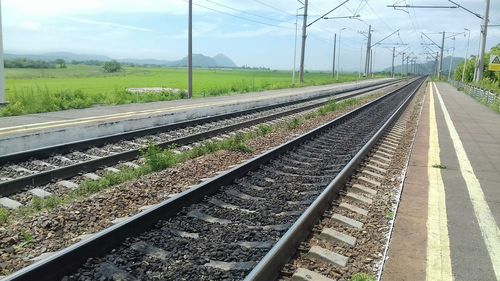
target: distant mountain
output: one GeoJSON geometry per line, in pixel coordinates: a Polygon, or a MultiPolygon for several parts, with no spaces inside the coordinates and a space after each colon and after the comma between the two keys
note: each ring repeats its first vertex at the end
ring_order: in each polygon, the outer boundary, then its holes
{"type": "MultiPolygon", "coordinates": [[[[216,55],[215,57],[211,57],[200,54],[193,54],[193,67],[211,68],[220,67],[228,68],[237,67],[235,63],[230,59],[224,55],[220,54],[216,55]]],[[[177,67],[183,67],[187,66],[187,56],[182,59],[177,61],[173,61],[168,64],[168,66],[177,67]]]]}
{"type": "MultiPolygon", "coordinates": [[[[97,55],[78,54],[67,52],[52,52],[54,53],[36,54],[4,54],[4,59],[14,59],[25,58],[34,60],[53,61],[57,59],[63,59],[68,62],[75,61],[108,61],[113,59],[107,56],[97,55]]],[[[206,56],[202,54],[193,54],[193,67],[210,68],[215,68],[219,67],[224,68],[232,68],[237,66],[232,60],[223,54],[219,54],[213,57],[206,56]]],[[[154,59],[118,59],[119,62],[124,63],[129,63],[139,65],[149,65],[175,67],[183,67],[187,66],[187,57],[181,58],[183,59],[173,61],[154,59]]]]}
{"type": "Polygon", "coordinates": [[[218,66],[225,67],[237,67],[237,66],[231,59],[226,56],[222,54],[217,54],[217,55],[213,57],[213,58],[218,66]]]}

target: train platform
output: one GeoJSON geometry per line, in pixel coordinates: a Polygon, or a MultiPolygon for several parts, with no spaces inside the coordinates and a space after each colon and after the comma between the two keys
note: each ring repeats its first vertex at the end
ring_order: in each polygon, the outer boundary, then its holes
{"type": "Polygon", "coordinates": [[[341,91],[391,80],[392,79],[373,79],[362,81],[288,89],[284,89],[216,97],[199,98],[190,100],[181,100],[110,106],[99,106],[86,109],[70,110],[55,112],[0,118],[0,155],[29,150],[47,146],[105,136],[193,119],[244,110],[297,100],[334,91],[341,91]]]}
{"type": "Polygon", "coordinates": [[[451,280],[462,281],[483,280],[500,280],[500,115],[467,95],[458,91],[447,83],[437,83],[431,82],[428,86],[424,105],[412,153],[390,244],[388,254],[381,280],[451,280]]]}

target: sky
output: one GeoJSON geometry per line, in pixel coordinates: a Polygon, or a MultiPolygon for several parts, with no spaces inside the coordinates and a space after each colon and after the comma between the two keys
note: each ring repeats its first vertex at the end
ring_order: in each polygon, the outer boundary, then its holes
{"type": "MultiPolygon", "coordinates": [[[[187,42],[188,4],[186,0],[1,0],[4,51],[9,53],[32,54],[63,51],[84,54],[104,55],[117,59],[131,58],[175,60],[187,56],[187,42]]],[[[477,54],[478,50],[481,19],[462,9],[416,9],[396,10],[386,5],[436,5],[453,6],[446,0],[350,0],[329,15],[333,17],[359,15],[359,19],[320,19],[309,27],[306,45],[305,68],[312,70],[328,70],[332,68],[334,33],[339,38],[340,68],[345,71],[357,71],[364,58],[363,43],[366,47],[366,35],[369,23],[373,29],[372,43],[377,42],[395,31],[400,30],[374,48],[374,71],[391,66],[393,44],[408,44],[395,46],[398,52],[412,53],[421,62],[426,62],[425,47],[435,52],[439,49],[430,42],[440,43],[442,30],[446,32],[445,55],[465,56],[467,45],[467,33],[464,28],[470,29],[469,54],[477,54]],[[430,38],[423,37],[422,32],[430,38]]],[[[302,16],[296,17],[297,11],[302,5],[296,0],[193,0],[193,52],[213,56],[221,52],[231,58],[237,65],[262,66],[277,69],[292,69],[296,49],[296,65],[299,65],[302,16]],[[295,20],[299,20],[297,37],[295,37],[295,20]]],[[[309,0],[308,24],[346,0],[309,0]]],[[[485,9],[485,0],[454,0],[461,5],[483,16],[485,9]]],[[[500,0],[490,0],[490,24],[500,24],[500,0]]],[[[500,27],[491,27],[488,31],[487,50],[500,42],[500,27]]],[[[396,64],[400,63],[401,56],[397,56],[396,64]]]]}

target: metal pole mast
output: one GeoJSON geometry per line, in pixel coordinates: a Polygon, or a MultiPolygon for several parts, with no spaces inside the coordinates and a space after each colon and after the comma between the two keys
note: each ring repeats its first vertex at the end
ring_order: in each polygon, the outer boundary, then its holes
{"type": "Polygon", "coordinates": [[[448,82],[451,78],[451,71],[453,64],[453,60],[455,48],[455,38],[453,38],[454,42],[453,40],[453,50],[451,56],[449,68],[448,75],[448,82]]]}
{"type": "Polygon", "coordinates": [[[296,66],[296,56],[297,42],[298,24],[298,13],[299,9],[297,9],[296,16],[295,29],[294,46],[293,64],[292,82],[292,84],[295,84],[296,66]]]}
{"type": "Polygon", "coordinates": [[[304,0],[304,14],[303,18],[302,35],[301,57],[300,72],[300,82],[303,83],[304,81],[304,70],[305,50],[305,46],[307,34],[306,35],[307,29],[307,24],[308,4],[308,0],[304,0]]]}
{"type": "Polygon", "coordinates": [[[402,55],[402,59],[401,70],[401,77],[404,77],[404,58],[405,54],[403,51],[402,55]]]}
{"type": "Polygon", "coordinates": [[[394,67],[395,53],[395,47],[393,47],[392,58],[391,74],[391,76],[393,79],[395,75],[394,71],[394,67]]]}
{"type": "Polygon", "coordinates": [[[5,86],[4,67],[3,50],[3,46],[2,31],[3,33],[2,27],[1,8],[1,0],[0,1],[0,105],[4,104],[6,103],[5,96],[5,86]]]}
{"type": "Polygon", "coordinates": [[[475,82],[480,82],[481,81],[483,77],[484,65],[484,58],[486,42],[487,34],[487,30],[489,19],[489,14],[490,0],[485,0],[486,4],[485,13],[483,20],[483,24],[481,27],[481,33],[480,50],[479,63],[477,69],[476,77],[475,82]]]}
{"type": "Polygon", "coordinates": [[[442,41],[440,49],[440,57],[438,73],[437,78],[440,79],[442,71],[443,61],[444,44],[445,38],[445,32],[443,31],[442,37],[442,41]]]}
{"type": "Polygon", "coordinates": [[[371,25],[369,25],[368,37],[366,54],[365,63],[365,77],[368,77],[369,73],[371,52],[371,25]]]}
{"type": "Polygon", "coordinates": [[[333,57],[332,74],[332,78],[336,77],[335,76],[336,57],[336,32],[334,35],[334,40],[333,57]]]}
{"type": "Polygon", "coordinates": [[[464,64],[462,72],[461,82],[464,83],[465,79],[465,72],[467,64],[468,56],[469,47],[470,37],[470,30],[466,29],[468,31],[468,35],[467,46],[465,55],[464,64]]]}
{"type": "Polygon", "coordinates": [[[406,73],[408,76],[409,72],[409,56],[407,56],[406,63],[406,73]]]}
{"type": "Polygon", "coordinates": [[[439,70],[438,60],[439,56],[439,52],[436,52],[435,63],[435,75],[438,76],[439,70]]]}
{"type": "Polygon", "coordinates": [[[336,76],[336,79],[338,82],[339,78],[340,66],[340,62],[341,56],[340,58],[341,46],[341,34],[343,29],[341,29],[339,33],[339,37],[338,52],[337,64],[338,64],[336,76]]]}
{"type": "Polygon", "coordinates": [[[188,34],[188,98],[192,98],[193,85],[192,84],[192,0],[189,0],[189,7],[188,34]]]}
{"type": "Polygon", "coordinates": [[[369,72],[372,77],[373,77],[373,64],[374,54],[374,50],[370,48],[371,53],[370,56],[370,68],[369,72]]]}
{"type": "Polygon", "coordinates": [[[363,51],[363,47],[364,43],[362,41],[360,56],[360,60],[359,69],[358,78],[361,78],[362,68],[363,51]]]}

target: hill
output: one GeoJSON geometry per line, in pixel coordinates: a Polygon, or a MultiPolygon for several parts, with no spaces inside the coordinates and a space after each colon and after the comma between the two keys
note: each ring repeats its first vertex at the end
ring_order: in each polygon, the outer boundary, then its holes
{"type": "MultiPolygon", "coordinates": [[[[3,55],[5,59],[22,59],[24,58],[32,60],[38,60],[51,62],[57,59],[63,59],[68,62],[75,61],[99,61],[103,62],[112,60],[113,58],[101,55],[87,54],[78,54],[67,52],[51,52],[53,53],[35,54],[11,54],[7,53],[3,55]]],[[[193,67],[210,68],[236,68],[237,66],[232,60],[223,54],[219,54],[213,57],[206,56],[202,54],[193,54],[193,67]]],[[[155,59],[118,59],[117,61],[124,63],[128,63],[138,65],[148,65],[174,67],[183,67],[187,66],[187,57],[174,61],[155,59]]]]}

